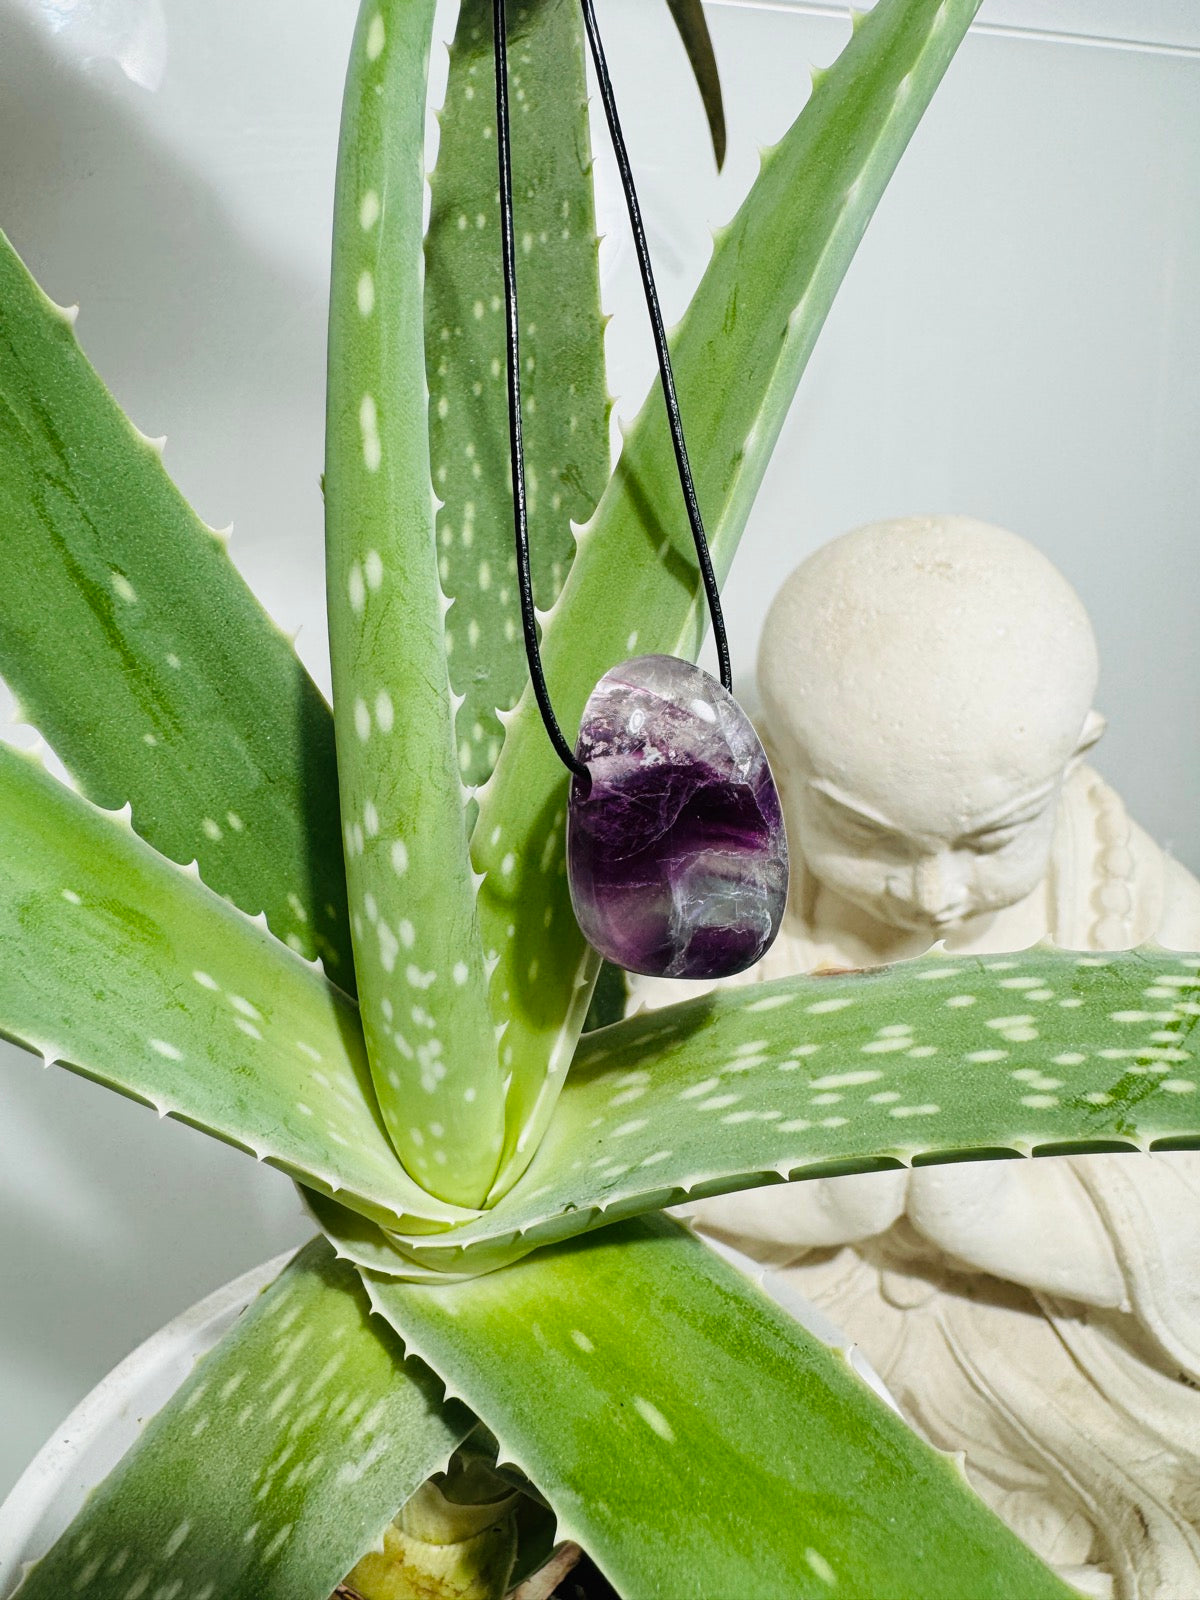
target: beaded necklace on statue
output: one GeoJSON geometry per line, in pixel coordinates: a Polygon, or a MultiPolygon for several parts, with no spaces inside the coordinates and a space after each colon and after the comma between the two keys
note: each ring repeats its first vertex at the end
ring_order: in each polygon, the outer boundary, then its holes
{"type": "Polygon", "coordinates": [[[567,743],[552,708],[540,657],[531,581],[523,446],[508,95],[505,0],[493,0],[500,202],[506,313],[508,404],[517,570],[525,648],[535,697],[551,743],[572,776],[567,817],[567,870],[573,910],[586,939],[604,958],[635,973],[681,978],[719,978],[742,971],[763,956],[778,932],[788,892],[788,856],[780,801],[761,742],[750,720],[731,694],[732,675],[720,599],[691,472],[667,343],[639,206],[592,1],[581,0],[586,31],[630,218],[653,335],[676,462],[717,646],[720,680],[674,655],[640,655],[608,670],[586,701],[574,750],[567,743]]]}

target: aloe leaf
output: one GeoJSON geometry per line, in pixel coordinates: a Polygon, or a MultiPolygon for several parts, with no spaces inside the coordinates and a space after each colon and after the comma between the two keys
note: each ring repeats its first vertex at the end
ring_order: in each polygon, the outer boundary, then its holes
{"type": "Polygon", "coordinates": [[[701,97],[710,131],[717,170],[723,168],[727,141],[723,100],[717,64],[701,0],[668,0],[668,6],[685,47],[701,97]]]}
{"type": "Polygon", "coordinates": [[[19,699],[21,715],[39,729],[89,798],[111,810],[130,804],[134,828],[167,857],[196,862],[204,881],[248,912],[263,911],[273,932],[306,957],[320,956],[343,987],[353,988],[344,881],[339,848],[332,724],[328,709],[285,638],[259,606],[228,558],[223,538],[201,523],[163,469],[161,445],[144,437],[128,422],[87,361],[73,335],[74,316],[48,301],[0,234],[0,507],[8,580],[0,588],[0,670],[19,699]]]}
{"type": "MultiPolygon", "coordinates": [[[[950,958],[938,954],[875,973],[836,978],[797,978],[731,989],[633,1018],[584,1038],[544,1142],[526,1174],[501,1203],[472,1223],[433,1238],[404,1240],[415,1260],[451,1271],[484,1270],[544,1242],[682,1199],[770,1182],[928,1162],[1075,1151],[1200,1148],[1200,958],[1152,948],[1120,955],[1081,955],[1042,947],[1008,957],[950,958]]],[[[354,1243],[342,1238],[338,1248],[356,1256],[354,1243]]],[[[379,1253],[363,1259],[386,1271],[379,1253]]]]}
{"type": "Polygon", "coordinates": [[[342,824],[363,1029],[381,1111],[403,1165],[423,1186],[446,1200],[470,1204],[484,1198],[504,1142],[504,1094],[487,994],[454,733],[454,709],[447,669],[430,466],[423,336],[423,231],[425,87],[435,0],[365,0],[354,36],[344,106],[336,190],[330,315],[326,479],[328,599],[342,824]]]}
{"type": "MultiPolygon", "coordinates": [[[[491,6],[487,0],[464,0],[453,43],[426,241],[425,326],[434,485],[442,502],[437,519],[441,586],[453,601],[445,621],[452,685],[463,698],[455,722],[463,784],[481,785],[491,773],[504,737],[500,716],[515,705],[527,678],[515,567],[498,192],[491,6]]],[[[509,66],[526,469],[533,587],[537,606],[547,610],[557,597],[576,547],[571,524],[590,518],[609,475],[608,417],[581,19],[578,5],[524,0],[509,7],[509,66]]]]}
{"type": "Polygon", "coordinates": [[[249,1309],[157,1415],[48,1554],[35,1565],[18,1590],[21,1600],[60,1600],[67,1594],[102,1600],[173,1595],[195,1600],[324,1600],[367,1550],[377,1546],[396,1511],[431,1473],[440,1469],[475,1422],[463,1405],[441,1400],[439,1384],[421,1363],[406,1359],[393,1333],[371,1315],[356,1273],[335,1261],[324,1241],[313,1241],[249,1309]]]}
{"type": "Polygon", "coordinates": [[[50,777],[33,758],[0,744],[0,1032],[24,1046],[217,1136],[394,1227],[405,1214],[448,1222],[471,1215],[433,1200],[402,1172],[378,1117],[354,1003],[324,975],[133,833],[50,777]]]}
{"type": "Polygon", "coordinates": [[[558,1517],[558,1536],[581,1543],[626,1600],[724,1596],[793,1600],[834,1595],[995,1600],[1064,1599],[1071,1592],[977,1499],[953,1461],[929,1448],[832,1352],[694,1237],[664,1217],[633,1222],[537,1255],[496,1275],[438,1289],[366,1278],[372,1305],[497,1435],[501,1454],[536,1482],[558,1517]]]}
{"type": "MultiPolygon", "coordinates": [[[[782,142],[764,156],[762,171],[735,219],[718,234],[711,262],[671,345],[700,503],[719,575],[727,569],[786,411],[832,299],[883,189],[978,6],[978,0],[879,0],[834,65],[817,80],[810,101],[782,142]]],[[[533,1154],[569,1061],[595,965],[573,919],[562,865],[566,782],[528,692],[517,706],[474,832],[475,866],[487,874],[479,902],[484,943],[501,951],[491,999],[516,1065],[509,1116],[521,1137],[493,1192],[504,1192],[533,1154]]],[[[653,390],[627,439],[616,472],[579,546],[562,594],[543,632],[545,667],[563,727],[572,730],[595,683],[608,668],[631,654],[652,651],[688,655],[697,651],[705,611],[660,396],[653,390]]]]}

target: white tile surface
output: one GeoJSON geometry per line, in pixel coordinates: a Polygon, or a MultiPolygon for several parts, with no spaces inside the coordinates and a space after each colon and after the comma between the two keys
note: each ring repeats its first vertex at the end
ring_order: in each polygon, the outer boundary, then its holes
{"type": "MultiPolygon", "coordinates": [[[[787,571],[822,540],[873,516],[949,508],[992,518],[1038,541],[1079,587],[1098,625],[1111,730],[1098,761],[1148,827],[1200,868],[1200,678],[1194,614],[1200,586],[1200,293],[1200,31],[1195,4],[1112,0],[986,0],[982,29],[968,40],[877,215],[823,336],[757,506],[726,596],[736,660],[745,679],[768,596],[787,571]],[[1092,35],[1073,44],[1008,31],[1092,35]]],[[[33,0],[0,0],[0,221],[55,298],[81,302],[80,338],[140,427],[169,437],[167,464],[209,522],[236,521],[233,555],[325,682],[319,500],[327,235],[342,66],[354,9],[351,0],[164,0],[166,72],[153,94],[44,28],[33,0]]],[[[0,1494],[60,1415],[132,1344],[203,1291],[304,1234],[287,1182],[235,1153],[4,1047],[0,1078],[0,1494]]],[[[757,146],[778,138],[807,90],[807,63],[831,61],[847,31],[835,7],[716,3],[709,14],[729,98],[730,158],[719,181],[665,9],[646,0],[604,0],[608,38],[668,313],[677,316],[708,255],[708,228],[729,216],[755,172],[757,146]]],[[[652,363],[613,184],[604,180],[606,295],[622,315],[609,337],[615,390],[635,410],[652,363]]]]}

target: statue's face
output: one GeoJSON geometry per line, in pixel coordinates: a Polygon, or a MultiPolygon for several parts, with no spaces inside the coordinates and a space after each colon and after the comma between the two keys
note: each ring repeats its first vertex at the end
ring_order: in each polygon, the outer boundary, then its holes
{"type": "Polygon", "coordinates": [[[958,788],[953,816],[921,801],[927,797],[895,795],[886,812],[835,783],[810,776],[801,782],[790,807],[789,836],[817,880],[889,926],[943,935],[968,918],[1000,910],[1021,900],[1036,888],[1048,871],[1060,782],[1057,778],[998,798],[995,781],[958,788]]]}
{"type": "Polygon", "coordinates": [[[1098,675],[1095,639],[1083,605],[1065,580],[1035,548],[1006,531],[959,517],[930,517],[874,524],[843,536],[814,553],[786,580],[765,621],[758,660],[763,717],[787,814],[790,848],[822,883],[888,926],[940,936],[966,921],[1015,905],[1033,892],[1048,872],[1058,798],[1065,776],[1100,735],[1104,720],[1090,709],[1098,675]]]}

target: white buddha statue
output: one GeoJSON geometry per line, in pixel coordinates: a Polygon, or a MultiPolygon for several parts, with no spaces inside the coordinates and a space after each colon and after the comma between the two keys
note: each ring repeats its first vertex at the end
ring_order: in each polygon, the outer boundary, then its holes
{"type": "MultiPolygon", "coordinates": [[[[941,939],[954,953],[1013,951],[1047,938],[1069,949],[1124,949],[1152,939],[1172,948],[1200,949],[1200,884],[1131,821],[1119,796],[1085,763],[1105,724],[1093,706],[1099,663],[1084,606],[1054,566],[1018,536],[962,517],[942,517],[873,524],[831,542],[790,575],[768,613],[759,654],[760,730],[770,753],[787,820],[793,879],[783,929],[765,960],[730,983],[913,958],[941,939]]],[[[774,1187],[704,1202],[689,1209],[698,1224],[781,1266],[859,1342],[918,1427],[942,1448],[964,1451],[972,1481],[1027,1540],[1089,1594],[1191,1600],[1200,1590],[1200,1154],[1128,1155],[930,1167],[774,1187]]],[[[635,978],[630,1007],[665,1005],[705,985],[635,978]]]]}

